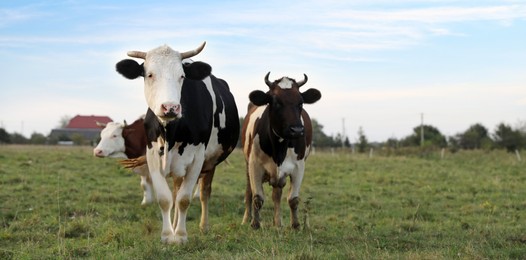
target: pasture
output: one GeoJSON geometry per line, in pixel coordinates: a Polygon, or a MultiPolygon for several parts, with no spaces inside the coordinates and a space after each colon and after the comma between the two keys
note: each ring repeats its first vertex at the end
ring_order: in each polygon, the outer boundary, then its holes
{"type": "Polygon", "coordinates": [[[200,205],[196,199],[191,203],[188,220],[189,243],[181,246],[160,244],[161,215],[157,204],[141,207],[142,191],[139,186],[139,177],[119,166],[115,160],[94,158],[90,147],[27,146],[0,146],[0,259],[260,259],[491,259],[526,259],[526,163],[517,161],[514,155],[499,151],[462,151],[455,154],[446,154],[444,160],[432,155],[422,158],[415,156],[376,156],[372,158],[358,154],[318,152],[307,159],[306,173],[301,192],[300,216],[302,227],[298,232],[290,229],[288,204],[284,201],[282,205],[283,227],[278,229],[272,226],[271,188],[265,184],[266,199],[262,212],[262,228],[256,231],[241,223],[244,208],[245,168],[241,151],[237,149],[229,159],[230,165],[221,164],[216,171],[210,205],[210,232],[204,235],[199,232],[200,205]]]}

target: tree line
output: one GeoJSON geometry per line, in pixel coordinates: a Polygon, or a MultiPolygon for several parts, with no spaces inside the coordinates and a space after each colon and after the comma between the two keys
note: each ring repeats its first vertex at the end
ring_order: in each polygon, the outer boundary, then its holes
{"type": "MultiPolygon", "coordinates": [[[[492,133],[491,131],[480,123],[474,124],[464,131],[455,135],[447,137],[441,133],[437,127],[430,125],[420,125],[413,128],[412,133],[402,139],[390,138],[384,142],[376,143],[370,143],[367,138],[364,130],[361,126],[358,131],[358,137],[355,142],[351,142],[348,137],[344,136],[340,133],[332,136],[326,134],[323,130],[323,126],[316,119],[312,119],[313,133],[313,146],[321,148],[351,147],[359,152],[366,152],[371,147],[382,147],[394,149],[406,147],[447,148],[453,152],[463,149],[467,150],[476,149],[505,149],[511,152],[526,148],[526,122],[520,122],[517,127],[513,127],[507,124],[503,123],[498,124],[492,133]]],[[[56,144],[58,140],[54,140],[51,136],[46,136],[40,133],[34,133],[28,138],[18,133],[9,133],[4,129],[0,127],[0,144],[56,144]]],[[[242,126],[244,118],[240,117],[240,122],[242,126]]],[[[240,140],[237,146],[241,146],[240,140]]]]}
{"type": "MultiPolygon", "coordinates": [[[[404,138],[400,139],[392,138],[388,139],[385,143],[379,144],[383,147],[391,148],[412,147],[437,148],[448,148],[451,152],[455,152],[461,149],[468,150],[481,149],[485,150],[498,149],[505,149],[510,152],[526,148],[526,122],[521,122],[517,128],[504,123],[499,123],[492,133],[486,127],[479,123],[473,124],[464,131],[448,137],[442,134],[439,129],[431,125],[423,125],[414,127],[412,133],[404,138]]],[[[360,147],[369,146],[369,144],[358,141],[356,146],[360,147]]]]}
{"type": "Polygon", "coordinates": [[[341,133],[330,137],[323,132],[323,126],[313,119],[313,144],[317,147],[344,147],[356,149],[359,152],[366,152],[372,147],[380,147],[394,149],[408,147],[439,148],[448,148],[450,151],[455,152],[461,149],[467,150],[482,149],[488,150],[493,149],[505,149],[510,152],[517,150],[526,149],[526,121],[520,122],[517,127],[513,127],[509,124],[501,123],[496,126],[493,132],[478,122],[474,124],[464,131],[451,136],[444,136],[437,127],[430,125],[420,125],[413,128],[412,133],[401,139],[393,138],[389,138],[385,142],[373,143],[369,142],[362,127],[358,130],[358,137],[353,144],[349,141],[348,137],[342,138],[341,133]]]}

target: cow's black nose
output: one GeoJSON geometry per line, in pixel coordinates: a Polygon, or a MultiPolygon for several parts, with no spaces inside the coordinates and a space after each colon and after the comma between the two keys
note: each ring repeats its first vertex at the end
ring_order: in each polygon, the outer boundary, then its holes
{"type": "Polygon", "coordinates": [[[291,129],[290,130],[292,134],[297,135],[302,135],[304,131],[304,127],[302,126],[293,126],[289,128],[291,129]]]}

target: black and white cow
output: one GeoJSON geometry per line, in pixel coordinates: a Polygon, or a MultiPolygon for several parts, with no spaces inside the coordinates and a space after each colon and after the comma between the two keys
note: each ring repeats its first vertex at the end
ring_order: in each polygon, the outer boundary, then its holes
{"type": "Polygon", "coordinates": [[[167,243],[187,243],[186,217],[191,198],[191,193],[197,180],[201,177],[199,182],[201,193],[200,197],[202,209],[200,228],[205,232],[208,227],[208,202],[211,191],[211,184],[216,165],[225,160],[235,147],[239,136],[239,119],[236,105],[227,83],[211,74],[211,68],[207,63],[193,62],[188,70],[183,70],[182,60],[197,55],[204,47],[205,43],[195,50],[180,53],[165,45],[146,52],[134,51],[128,52],[128,56],[145,60],[143,65],[129,59],[117,63],[116,68],[118,72],[128,79],[134,79],[140,76],[144,77],[144,92],[148,107],[145,119],[145,127],[148,140],[146,158],[157,200],[161,209],[163,222],[161,240],[167,243]],[[170,171],[174,177],[174,197],[172,197],[166,178],[170,171]],[[175,205],[173,227],[170,216],[173,205],[175,205]]]}
{"type": "Polygon", "coordinates": [[[300,87],[306,83],[307,79],[306,74],[303,81],[297,82],[293,79],[284,77],[273,82],[268,81],[270,71],[265,77],[265,81],[270,90],[266,93],[258,90],[251,92],[249,96],[250,102],[244,122],[242,132],[242,140],[247,169],[247,182],[245,198],[245,211],[243,219],[244,224],[252,219],[251,226],[255,229],[260,228],[260,216],[259,212],[264,202],[263,183],[268,182],[273,188],[272,197],[274,204],[274,226],[281,226],[280,202],[282,194],[282,189],[286,183],[286,178],[290,177],[291,185],[288,196],[288,201],[291,211],[291,226],[296,229],[300,226],[298,215],[299,193],[305,170],[305,161],[309,153],[312,140],[312,127],[310,117],[303,108],[303,104],[311,104],[321,99],[321,93],[316,89],[309,89],[304,92],[300,92],[300,87]]]}

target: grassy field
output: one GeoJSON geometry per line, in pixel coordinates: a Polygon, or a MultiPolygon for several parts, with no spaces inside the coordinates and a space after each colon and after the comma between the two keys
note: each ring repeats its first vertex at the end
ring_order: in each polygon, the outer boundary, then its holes
{"type": "MultiPolygon", "coordinates": [[[[255,231],[247,225],[241,225],[245,184],[244,161],[239,150],[230,157],[230,165],[221,165],[215,175],[210,212],[210,233],[200,234],[198,225],[200,210],[199,203],[195,201],[191,204],[188,221],[189,243],[181,246],[160,244],[161,216],[157,205],[140,206],[142,195],[139,185],[139,177],[121,168],[115,160],[93,158],[89,147],[24,146],[0,146],[0,259],[221,259],[454,259],[526,259],[526,163],[517,161],[514,155],[498,151],[486,152],[478,151],[447,154],[443,160],[431,155],[425,158],[396,156],[389,157],[317,152],[309,158],[301,195],[300,215],[303,229],[296,231],[287,226],[279,229],[272,226],[270,187],[266,186],[267,197],[262,214],[263,228],[255,231]],[[310,227],[304,229],[306,221],[310,227]]],[[[289,212],[286,203],[282,203],[283,222],[288,224],[289,212]]]]}

